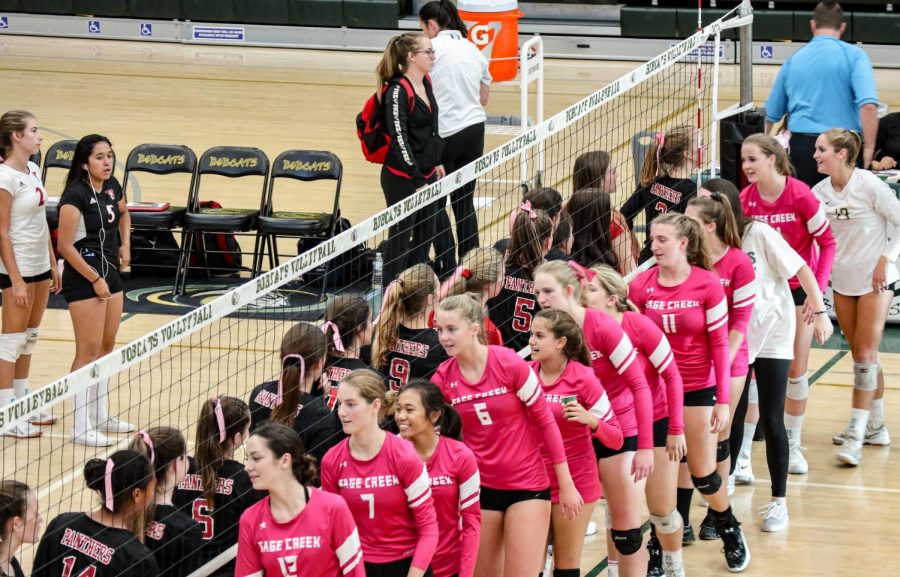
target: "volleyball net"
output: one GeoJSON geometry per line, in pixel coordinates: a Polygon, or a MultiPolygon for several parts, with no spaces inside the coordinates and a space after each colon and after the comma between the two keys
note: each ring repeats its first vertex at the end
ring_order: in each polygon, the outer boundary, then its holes
{"type": "MultiPolygon", "coordinates": [[[[315,321],[338,289],[331,288],[324,302],[316,302],[323,274],[338,286],[344,270],[362,270],[371,257],[361,246],[377,251],[391,228],[431,207],[443,213],[452,192],[473,181],[480,246],[489,246],[508,235],[509,214],[521,203],[524,190],[544,185],[559,190],[566,199],[572,192],[573,163],[580,154],[601,149],[609,153],[616,177],[611,206],[617,207],[637,188],[640,167],[650,140],[658,133],[679,125],[695,126],[704,141],[714,144],[719,62],[724,53],[721,31],[750,23],[732,12],[597,90],[514,137],[473,162],[309,250],[113,351],[104,357],[0,409],[0,429],[6,431],[39,412],[52,411],[59,420],[38,439],[23,440],[4,439],[1,478],[24,481],[37,491],[45,520],[66,511],[88,511],[97,505],[97,496],[85,487],[82,475],[84,463],[93,456],[104,457],[129,445],[133,435],[109,435],[115,444],[100,449],[71,443],[69,434],[73,424],[72,396],[99,382],[108,381],[110,414],[135,424],[139,429],[168,425],[183,430],[191,454],[195,427],[203,403],[213,396],[229,395],[248,401],[252,388],[261,383],[278,379],[281,368],[280,345],[287,328],[299,321],[315,321]]],[[[365,293],[376,315],[380,300],[380,285],[366,280],[340,289],[365,293]]],[[[400,231],[403,253],[415,251],[412,226],[400,231]]],[[[698,167],[709,168],[715,161],[705,147],[698,147],[698,167]]],[[[431,258],[436,258],[437,237],[425,239],[431,258]]],[[[27,547],[19,556],[28,568],[32,552],[27,547]]],[[[389,268],[391,255],[381,253],[389,268]]],[[[209,574],[209,566],[196,574],[209,574]]]]}

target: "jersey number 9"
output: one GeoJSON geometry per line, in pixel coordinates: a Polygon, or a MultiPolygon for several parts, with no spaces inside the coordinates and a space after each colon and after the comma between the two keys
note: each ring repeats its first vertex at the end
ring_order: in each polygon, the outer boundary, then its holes
{"type": "Polygon", "coordinates": [[[410,364],[408,360],[401,358],[395,358],[391,360],[389,373],[390,381],[390,385],[393,390],[397,391],[408,382],[410,373],[410,364]]]}

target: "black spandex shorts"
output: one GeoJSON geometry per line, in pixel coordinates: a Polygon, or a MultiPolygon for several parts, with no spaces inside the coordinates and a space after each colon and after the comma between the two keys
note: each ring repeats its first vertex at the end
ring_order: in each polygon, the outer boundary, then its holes
{"type": "MultiPolygon", "coordinates": [[[[406,577],[412,564],[413,557],[382,563],[376,563],[364,562],[364,566],[366,577],[406,577]]],[[[433,572],[430,566],[424,574],[424,577],[433,577],[433,572]]]]}
{"type": "MultiPolygon", "coordinates": [[[[37,283],[51,278],[51,272],[49,270],[41,274],[33,276],[23,277],[24,282],[27,284],[37,283]]],[[[8,275],[0,273],[0,289],[7,289],[12,287],[12,283],[10,278],[8,275]]]]}
{"type": "Polygon", "coordinates": [[[716,403],[716,387],[709,387],[703,389],[687,392],[684,393],[684,407],[713,407],[716,403]]]}
{"type": "Polygon", "coordinates": [[[791,293],[795,307],[802,307],[806,301],[807,295],[804,290],[801,286],[791,290],[791,293]]]}
{"type": "MultiPolygon", "coordinates": [[[[93,284],[67,263],[62,274],[63,295],[67,303],[97,298],[93,284]]],[[[122,285],[117,266],[110,263],[107,268],[105,279],[112,295],[123,291],[122,285]]],[[[99,273],[102,269],[100,256],[95,251],[83,251],[81,257],[99,273]]]]}
{"type": "Polygon", "coordinates": [[[668,417],[664,417],[653,422],[653,431],[654,447],[661,448],[665,448],[667,440],[669,427],[669,421],[668,417]]]}
{"type": "Polygon", "coordinates": [[[482,510],[487,510],[505,512],[513,505],[528,500],[538,500],[551,501],[551,496],[550,487],[539,491],[531,490],[508,490],[494,489],[482,486],[480,489],[480,503],[482,510]]]}
{"type": "Polygon", "coordinates": [[[627,452],[633,452],[637,450],[638,444],[638,435],[625,437],[621,448],[617,450],[613,450],[601,444],[596,438],[592,438],[592,442],[596,459],[603,459],[608,458],[627,452]]]}

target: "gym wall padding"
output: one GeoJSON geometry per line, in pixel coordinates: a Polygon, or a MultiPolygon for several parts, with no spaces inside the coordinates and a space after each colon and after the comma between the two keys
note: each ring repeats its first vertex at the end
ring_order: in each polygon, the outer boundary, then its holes
{"type": "Polygon", "coordinates": [[[623,6],[620,12],[620,26],[622,36],[629,37],[660,38],[677,38],[677,11],[673,8],[658,8],[623,6]]]}

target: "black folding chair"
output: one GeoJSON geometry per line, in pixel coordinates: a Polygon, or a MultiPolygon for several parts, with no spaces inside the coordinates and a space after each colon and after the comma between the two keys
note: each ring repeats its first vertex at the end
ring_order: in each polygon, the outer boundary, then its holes
{"type": "MultiPolygon", "coordinates": [[[[257,236],[252,274],[256,276],[261,272],[264,253],[268,256],[270,270],[280,262],[277,246],[278,237],[308,239],[315,244],[334,237],[340,215],[340,196],[342,181],[342,163],[336,155],[325,151],[289,150],[280,154],[275,160],[257,226],[257,236]],[[336,182],[331,212],[318,212],[274,211],[273,199],[276,180],[288,178],[306,182],[322,180],[332,180],[336,182]]],[[[327,274],[321,274],[321,294],[324,294],[327,274]]]]}
{"type": "Polygon", "coordinates": [[[39,149],[39,151],[32,155],[29,159],[29,161],[34,163],[35,164],[39,167],[41,166],[42,157],[42,153],[39,149]]]}
{"type": "Polygon", "coordinates": [[[260,149],[248,147],[218,146],[205,151],[199,160],[197,173],[182,223],[182,239],[177,273],[173,290],[177,294],[183,293],[187,275],[191,266],[190,258],[196,244],[197,248],[197,267],[209,272],[211,268],[208,264],[203,236],[210,234],[227,234],[246,233],[255,229],[260,210],[244,208],[214,208],[201,206],[200,198],[203,175],[215,175],[234,178],[262,177],[262,183],[258,193],[261,207],[265,195],[269,172],[269,159],[260,149]]]}
{"type": "MultiPolygon", "coordinates": [[[[43,159],[43,165],[41,175],[41,180],[44,185],[45,189],[49,189],[47,178],[48,171],[52,168],[59,168],[68,171],[71,165],[77,140],[63,140],[55,143],[48,149],[43,159]]],[[[48,202],[45,208],[45,212],[50,230],[58,228],[59,213],[57,204],[48,202]]],[[[61,196],[63,187],[60,185],[57,197],[61,196]]]]}

